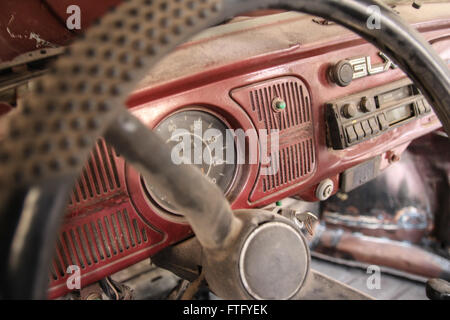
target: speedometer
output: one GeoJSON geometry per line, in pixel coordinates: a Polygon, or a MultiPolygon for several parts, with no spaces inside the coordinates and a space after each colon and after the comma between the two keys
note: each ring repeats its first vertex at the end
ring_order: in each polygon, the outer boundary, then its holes
{"type": "MultiPolygon", "coordinates": [[[[233,135],[226,124],[218,117],[208,112],[197,110],[186,110],[174,114],[168,117],[158,124],[155,129],[156,131],[170,147],[172,160],[176,164],[184,163],[188,164],[192,164],[199,168],[204,175],[213,183],[217,185],[225,194],[230,187],[236,172],[236,148],[233,135]]],[[[165,194],[161,192],[151,184],[151,181],[145,181],[145,187],[152,198],[159,206],[165,210],[175,214],[182,215],[182,213],[176,211],[172,203],[166,198],[165,194]]]]}

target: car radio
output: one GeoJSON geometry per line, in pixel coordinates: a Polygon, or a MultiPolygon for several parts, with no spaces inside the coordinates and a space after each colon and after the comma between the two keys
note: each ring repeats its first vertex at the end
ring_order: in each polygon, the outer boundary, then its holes
{"type": "Polygon", "coordinates": [[[413,85],[409,79],[405,79],[387,85],[366,91],[330,102],[326,104],[326,118],[328,129],[328,136],[327,140],[328,146],[334,149],[343,149],[354,145],[379,135],[386,131],[429,113],[432,112],[431,107],[417,88],[413,85]]]}

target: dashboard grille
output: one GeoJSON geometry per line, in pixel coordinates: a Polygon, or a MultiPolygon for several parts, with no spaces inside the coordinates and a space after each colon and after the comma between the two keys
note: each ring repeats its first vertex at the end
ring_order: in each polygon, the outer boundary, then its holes
{"type": "Polygon", "coordinates": [[[104,196],[108,194],[119,192],[121,187],[121,183],[119,177],[116,160],[116,155],[113,149],[102,140],[99,140],[91,153],[91,156],[85,166],[75,186],[70,198],[70,205],[80,204],[93,201],[100,196],[104,196]]]}
{"type": "Polygon", "coordinates": [[[104,140],[100,139],[93,149],[71,194],[65,222],[58,238],[55,253],[49,271],[49,297],[54,298],[69,291],[66,283],[71,275],[68,266],[79,266],[82,287],[97,280],[105,275],[115,272],[155,253],[161,245],[167,239],[167,235],[157,227],[143,220],[130,201],[125,176],[125,162],[104,140]]]}
{"type": "Polygon", "coordinates": [[[300,125],[311,120],[309,95],[305,94],[305,90],[303,85],[299,84],[297,80],[291,80],[277,83],[257,88],[249,92],[249,97],[252,109],[252,111],[256,112],[258,117],[258,121],[262,121],[267,129],[278,129],[283,130],[300,125]],[[272,107],[272,100],[277,97],[282,99],[287,103],[286,112],[273,112],[272,107]]]}
{"type": "Polygon", "coordinates": [[[305,83],[299,78],[292,76],[285,76],[256,83],[232,90],[230,94],[233,99],[247,111],[256,129],[267,129],[270,141],[271,130],[277,130],[279,135],[279,149],[263,156],[272,160],[268,165],[261,164],[261,169],[268,168],[271,163],[274,169],[273,162],[274,158],[278,160],[278,170],[269,175],[265,175],[269,170],[261,170],[250,197],[250,202],[256,202],[267,197],[272,194],[290,187],[299,185],[314,173],[317,164],[313,129],[311,96],[305,83]],[[283,110],[274,110],[273,105],[274,99],[282,99],[286,105],[283,110]]]}
{"type": "Polygon", "coordinates": [[[89,216],[79,223],[68,226],[62,231],[57,241],[56,253],[51,266],[50,277],[53,282],[65,279],[70,275],[66,273],[68,266],[73,265],[80,266],[82,274],[94,270],[105,263],[109,264],[120,259],[121,257],[141,249],[152,247],[164,238],[162,232],[145,224],[133,214],[130,214],[130,208],[122,206],[122,208],[113,212],[93,215],[89,216]]]}
{"type": "Polygon", "coordinates": [[[296,144],[280,149],[278,156],[279,163],[280,165],[277,174],[263,176],[262,183],[262,191],[266,192],[279,187],[285,185],[302,177],[309,175],[312,171],[314,167],[315,157],[313,144],[313,140],[310,138],[296,144]]]}

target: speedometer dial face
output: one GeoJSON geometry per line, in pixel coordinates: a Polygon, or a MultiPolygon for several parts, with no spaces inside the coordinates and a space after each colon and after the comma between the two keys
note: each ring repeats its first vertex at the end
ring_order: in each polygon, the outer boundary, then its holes
{"type": "MultiPolygon", "coordinates": [[[[217,185],[225,194],[228,190],[234,178],[236,170],[236,151],[234,139],[225,123],[217,117],[207,112],[195,110],[188,110],[176,113],[170,116],[157,125],[156,131],[170,147],[172,160],[176,164],[185,163],[192,164],[199,168],[204,175],[213,183],[217,185]]],[[[152,186],[151,181],[145,181],[145,187],[155,202],[164,209],[172,213],[182,215],[182,213],[176,211],[173,204],[169,201],[163,193],[152,186]]],[[[195,184],[191,187],[195,188],[195,184]]]]}

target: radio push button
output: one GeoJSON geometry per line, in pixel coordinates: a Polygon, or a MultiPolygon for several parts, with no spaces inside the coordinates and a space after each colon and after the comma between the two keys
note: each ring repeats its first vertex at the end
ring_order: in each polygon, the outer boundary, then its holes
{"type": "Polygon", "coordinates": [[[366,136],[370,136],[372,134],[372,130],[369,124],[369,121],[367,120],[363,120],[361,123],[363,129],[366,135],[366,136]]]}
{"type": "Polygon", "coordinates": [[[346,129],[348,143],[352,143],[356,141],[357,140],[357,136],[355,131],[353,127],[354,126],[348,126],[346,129]]]}
{"type": "Polygon", "coordinates": [[[427,100],[423,99],[422,101],[425,107],[425,112],[427,113],[431,111],[431,107],[427,100]]]}
{"type": "Polygon", "coordinates": [[[417,101],[416,102],[417,109],[419,114],[422,114],[426,112],[425,109],[424,101],[422,99],[417,101]]]}
{"type": "Polygon", "coordinates": [[[381,130],[385,130],[386,129],[390,126],[389,125],[384,114],[379,114],[378,116],[378,120],[380,124],[381,128],[381,130]]]}
{"type": "Polygon", "coordinates": [[[370,128],[372,129],[372,133],[375,134],[377,134],[380,130],[379,125],[376,119],[376,118],[373,117],[368,120],[370,128]]]}
{"type": "Polygon", "coordinates": [[[355,123],[354,129],[355,127],[355,131],[357,135],[358,139],[359,140],[363,139],[365,136],[364,130],[363,129],[361,123],[357,123],[356,125],[355,123]]]}

